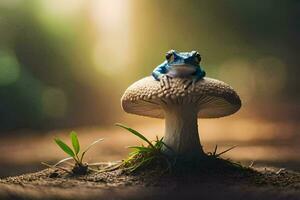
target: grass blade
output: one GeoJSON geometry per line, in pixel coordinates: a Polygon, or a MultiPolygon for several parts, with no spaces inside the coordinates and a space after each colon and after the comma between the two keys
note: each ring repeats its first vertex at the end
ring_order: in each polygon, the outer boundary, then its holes
{"type": "Polygon", "coordinates": [[[127,168],[128,169],[132,172],[133,172],[138,169],[138,168],[147,166],[151,160],[152,160],[156,157],[155,156],[151,156],[151,157],[143,159],[141,162],[136,164],[131,167],[127,168]]]}
{"type": "Polygon", "coordinates": [[[69,157],[65,158],[59,161],[53,165],[51,166],[55,167],[60,164],[72,159],[74,158],[72,157],[69,157]]]}
{"type": "Polygon", "coordinates": [[[73,148],[75,152],[76,156],[78,154],[80,150],[80,146],[79,141],[77,135],[78,134],[74,131],[73,130],[70,134],[70,137],[72,142],[73,148]]]}
{"type": "Polygon", "coordinates": [[[61,140],[59,138],[55,138],[54,140],[59,147],[66,153],[70,156],[73,157],[75,157],[75,155],[72,149],[66,144],[61,140]]]}
{"type": "Polygon", "coordinates": [[[217,157],[222,156],[220,155],[224,154],[229,151],[237,147],[238,146],[233,146],[224,151],[215,155],[217,157]]]}
{"type": "Polygon", "coordinates": [[[216,155],[218,146],[216,145],[212,154],[214,157],[216,155]]]}
{"type": "Polygon", "coordinates": [[[157,139],[157,141],[156,141],[154,146],[155,146],[157,150],[161,150],[161,148],[162,148],[164,144],[162,140],[164,139],[162,137],[161,139],[157,139]]]}
{"type": "Polygon", "coordinates": [[[131,149],[135,149],[139,151],[154,151],[150,148],[139,146],[128,146],[127,148],[131,149]]]}
{"type": "Polygon", "coordinates": [[[114,124],[119,127],[123,128],[127,130],[135,135],[146,142],[153,148],[155,148],[153,145],[147,138],[137,131],[122,124],[118,123],[114,124]]]}
{"type": "Polygon", "coordinates": [[[82,151],[81,162],[86,152],[93,146],[99,142],[105,140],[102,138],[99,139],[93,142],[88,146],[87,146],[83,152],[82,151]]]}
{"type": "Polygon", "coordinates": [[[175,154],[175,151],[169,146],[162,141],[161,142],[164,146],[175,154]]]}
{"type": "Polygon", "coordinates": [[[53,169],[56,168],[60,169],[70,174],[72,174],[72,172],[67,169],[66,169],[62,167],[54,166],[44,162],[42,162],[40,163],[48,167],[53,169]]]}

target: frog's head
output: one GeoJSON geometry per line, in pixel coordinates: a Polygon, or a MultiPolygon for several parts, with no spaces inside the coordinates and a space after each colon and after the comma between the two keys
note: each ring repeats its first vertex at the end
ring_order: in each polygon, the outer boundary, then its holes
{"type": "Polygon", "coordinates": [[[196,51],[186,52],[178,52],[174,50],[169,50],[166,55],[166,59],[168,63],[169,66],[174,66],[174,67],[178,66],[193,67],[199,67],[200,65],[201,58],[200,54],[196,51]]]}

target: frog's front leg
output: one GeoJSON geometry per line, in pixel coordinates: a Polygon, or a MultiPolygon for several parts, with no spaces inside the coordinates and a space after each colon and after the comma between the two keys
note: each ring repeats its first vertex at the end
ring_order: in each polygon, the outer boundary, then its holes
{"type": "Polygon", "coordinates": [[[168,71],[165,63],[162,64],[155,68],[153,72],[152,71],[152,76],[158,81],[160,81],[161,87],[164,87],[169,88],[170,86],[169,79],[172,78],[168,76],[167,73],[168,71]]]}
{"type": "Polygon", "coordinates": [[[192,75],[191,79],[187,80],[186,84],[184,88],[185,89],[187,89],[190,85],[192,88],[193,91],[195,87],[195,85],[196,83],[205,76],[206,72],[199,68],[198,68],[196,72],[192,75]]]}
{"type": "Polygon", "coordinates": [[[170,81],[171,77],[166,74],[163,74],[161,77],[160,81],[161,87],[165,87],[167,89],[171,88],[170,87],[170,81]]]}
{"type": "Polygon", "coordinates": [[[162,76],[164,75],[160,72],[155,70],[152,72],[152,76],[158,81],[160,81],[162,76]]]}
{"type": "Polygon", "coordinates": [[[193,76],[193,82],[196,83],[196,82],[204,77],[205,77],[206,73],[205,71],[200,68],[197,68],[197,69],[194,75],[193,76]]]}
{"type": "Polygon", "coordinates": [[[194,76],[193,75],[192,84],[192,90],[194,90],[196,82],[197,82],[204,77],[205,77],[206,73],[205,71],[200,68],[198,68],[194,76]]]}
{"type": "Polygon", "coordinates": [[[166,74],[167,72],[166,64],[165,62],[163,63],[158,66],[153,70],[152,75],[157,81],[160,81],[162,76],[166,74]]]}

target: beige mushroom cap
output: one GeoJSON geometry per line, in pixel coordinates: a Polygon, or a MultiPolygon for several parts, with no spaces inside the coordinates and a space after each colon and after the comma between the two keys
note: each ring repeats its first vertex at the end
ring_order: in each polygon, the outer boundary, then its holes
{"type": "Polygon", "coordinates": [[[138,81],[129,86],[121,98],[121,102],[123,110],[128,113],[156,118],[164,118],[165,113],[163,107],[169,104],[176,104],[180,105],[189,104],[194,105],[198,110],[198,118],[215,118],[230,115],[239,110],[241,106],[241,100],[235,91],[227,84],[218,80],[210,78],[204,78],[195,83],[193,88],[191,84],[187,87],[189,80],[186,79],[176,78],[169,79],[169,84],[162,86],[161,82],[156,80],[151,75],[138,81]]]}

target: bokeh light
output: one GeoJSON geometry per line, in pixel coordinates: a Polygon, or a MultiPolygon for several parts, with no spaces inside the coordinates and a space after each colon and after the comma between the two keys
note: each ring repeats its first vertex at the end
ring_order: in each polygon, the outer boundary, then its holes
{"type": "Polygon", "coordinates": [[[53,88],[47,88],[43,91],[42,96],[42,101],[43,111],[47,116],[55,118],[60,118],[64,117],[67,111],[68,102],[67,98],[65,94],[61,89],[53,88]]]}
{"type": "Polygon", "coordinates": [[[252,99],[253,98],[257,98],[255,97],[256,83],[257,85],[256,78],[256,69],[254,65],[246,59],[240,58],[235,58],[233,59],[227,60],[223,63],[220,65],[219,70],[218,77],[228,83],[235,86],[236,90],[239,91],[239,92],[242,97],[244,103],[246,103],[252,99]],[[233,77],[239,77],[237,78],[231,78],[233,77]]]}
{"type": "Polygon", "coordinates": [[[16,59],[15,55],[14,55],[11,53],[3,51],[0,50],[0,87],[9,85],[17,81],[20,76],[20,67],[18,62],[16,59]]]}
{"type": "Polygon", "coordinates": [[[129,66],[130,60],[134,58],[132,58],[132,42],[130,32],[131,27],[130,20],[130,1],[126,0],[94,0],[91,5],[92,9],[91,10],[92,19],[96,26],[96,29],[99,36],[96,42],[94,49],[94,53],[93,58],[96,65],[99,71],[108,75],[114,76],[116,72],[120,73],[124,73],[129,66]]]}
{"type": "Polygon", "coordinates": [[[280,95],[280,93],[286,86],[286,81],[287,75],[286,68],[287,68],[283,62],[279,58],[273,57],[267,57],[259,59],[258,59],[256,63],[255,64],[255,72],[256,76],[255,79],[257,83],[256,91],[265,97],[273,96],[276,95],[280,95]]]}

